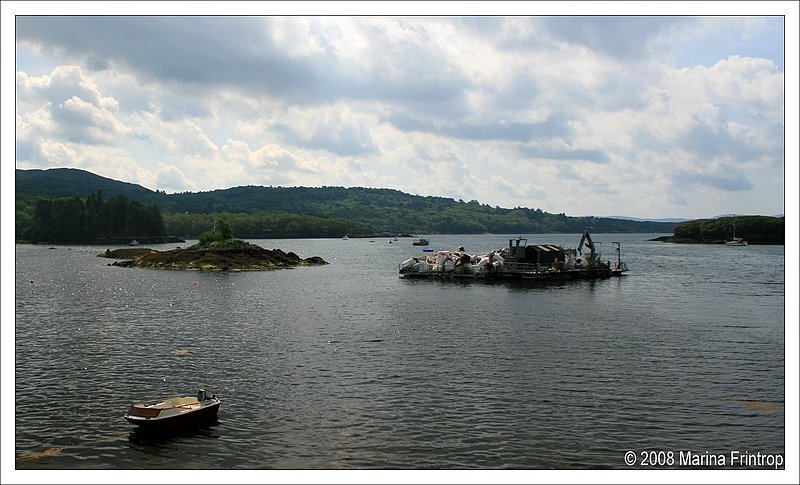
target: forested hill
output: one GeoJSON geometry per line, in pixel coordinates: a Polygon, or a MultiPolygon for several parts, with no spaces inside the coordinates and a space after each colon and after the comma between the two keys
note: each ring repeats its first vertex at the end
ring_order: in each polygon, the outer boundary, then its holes
{"type": "Polygon", "coordinates": [[[115,180],[97,175],[80,169],[62,168],[43,170],[37,169],[25,170],[15,169],[15,182],[16,198],[27,197],[62,198],[79,196],[83,198],[100,190],[106,197],[114,197],[120,195],[145,203],[158,202],[159,195],[165,195],[160,192],[155,192],[135,184],[115,180]]]}
{"type": "Polygon", "coordinates": [[[499,234],[576,233],[588,228],[597,233],[607,232],[671,233],[675,223],[633,221],[620,219],[587,217],[570,217],[522,207],[511,209],[494,207],[474,201],[467,202],[441,197],[410,195],[393,189],[326,187],[318,188],[245,186],[205,192],[170,194],[102,177],[78,169],[53,169],[49,170],[16,170],[17,226],[24,225],[25,212],[37,198],[86,197],[100,190],[105,197],[122,195],[146,204],[156,204],[163,211],[167,234],[189,236],[208,230],[209,215],[227,215],[238,237],[340,236],[346,233],[402,233],[423,234],[446,233],[495,233],[499,234]]]}

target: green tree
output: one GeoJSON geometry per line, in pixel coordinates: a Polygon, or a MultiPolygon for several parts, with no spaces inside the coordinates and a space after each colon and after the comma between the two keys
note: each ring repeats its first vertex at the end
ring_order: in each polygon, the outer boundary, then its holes
{"type": "Polygon", "coordinates": [[[163,219],[157,206],[153,205],[149,207],[120,195],[110,200],[104,200],[99,191],[83,200],[77,197],[69,199],[41,199],[37,201],[32,213],[29,230],[25,233],[28,240],[40,242],[73,243],[98,242],[113,238],[128,238],[132,236],[162,236],[166,235],[163,219]]]}
{"type": "Polygon", "coordinates": [[[220,217],[216,217],[212,231],[207,231],[200,234],[198,244],[200,247],[221,245],[234,240],[232,228],[226,220],[220,217]]]}
{"type": "Polygon", "coordinates": [[[231,225],[224,219],[220,217],[215,220],[214,232],[217,232],[220,236],[222,240],[233,239],[233,231],[231,225]]]}

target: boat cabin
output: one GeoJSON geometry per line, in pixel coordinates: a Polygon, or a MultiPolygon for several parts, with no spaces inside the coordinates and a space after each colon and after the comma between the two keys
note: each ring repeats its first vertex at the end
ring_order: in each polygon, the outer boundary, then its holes
{"type": "Polygon", "coordinates": [[[562,247],[550,244],[527,246],[527,239],[519,237],[519,238],[509,240],[509,252],[514,262],[520,263],[544,265],[551,265],[557,261],[565,261],[565,251],[562,247]]]}

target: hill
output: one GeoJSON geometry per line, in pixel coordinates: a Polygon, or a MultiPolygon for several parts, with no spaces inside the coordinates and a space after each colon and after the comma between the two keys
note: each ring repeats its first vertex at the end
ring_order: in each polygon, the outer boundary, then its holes
{"type": "Polygon", "coordinates": [[[467,202],[442,197],[413,195],[390,189],[327,187],[279,187],[245,186],[203,192],[172,194],[150,190],[134,184],[119,182],[76,169],[53,169],[49,170],[16,170],[17,205],[17,233],[23,230],[26,211],[31,207],[31,200],[44,197],[85,197],[99,190],[108,198],[120,194],[146,204],[157,204],[163,213],[168,235],[195,236],[211,227],[214,217],[221,215],[230,221],[237,235],[246,238],[302,237],[340,237],[345,234],[394,233],[432,234],[437,233],[495,233],[499,234],[578,233],[588,228],[595,232],[620,233],[671,233],[675,223],[636,221],[588,216],[574,217],[521,207],[510,209],[490,206],[474,200],[467,202]]]}
{"type": "Polygon", "coordinates": [[[99,190],[107,197],[112,198],[118,195],[122,195],[134,200],[144,203],[158,202],[164,194],[147,189],[139,185],[115,180],[97,175],[80,169],[62,168],[55,168],[45,170],[37,169],[25,170],[15,169],[15,180],[16,198],[27,197],[56,198],[80,196],[84,197],[99,190]]]}

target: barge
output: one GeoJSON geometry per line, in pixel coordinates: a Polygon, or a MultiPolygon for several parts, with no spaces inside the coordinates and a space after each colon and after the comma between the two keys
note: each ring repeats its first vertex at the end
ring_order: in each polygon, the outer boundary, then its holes
{"type": "Polygon", "coordinates": [[[439,251],[426,256],[409,258],[398,265],[399,276],[405,278],[479,278],[539,280],[592,279],[622,276],[628,269],[620,254],[621,250],[619,242],[611,242],[616,251],[616,262],[602,259],[588,231],[584,231],[576,248],[564,248],[560,246],[548,244],[540,245],[527,245],[527,239],[520,237],[509,240],[508,247],[491,251],[483,255],[468,255],[461,246],[457,251],[439,251]]]}

